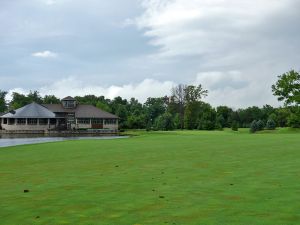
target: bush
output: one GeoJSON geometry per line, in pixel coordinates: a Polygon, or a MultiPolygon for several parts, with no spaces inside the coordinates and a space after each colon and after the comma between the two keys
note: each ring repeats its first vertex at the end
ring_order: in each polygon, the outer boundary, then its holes
{"type": "Polygon", "coordinates": [[[223,130],[222,124],[218,122],[216,122],[215,127],[216,130],[223,130]]]}
{"type": "Polygon", "coordinates": [[[155,128],[158,130],[164,130],[168,131],[169,130],[174,130],[175,128],[174,120],[173,119],[171,114],[166,112],[162,115],[160,115],[157,119],[155,124],[155,128]]]}
{"type": "Polygon", "coordinates": [[[292,113],[288,118],[288,123],[289,127],[296,128],[300,128],[300,117],[299,113],[300,115],[299,111],[298,113],[292,113]]]}
{"type": "Polygon", "coordinates": [[[251,123],[250,128],[250,132],[252,133],[256,133],[254,132],[258,131],[257,121],[255,120],[251,123]]]}
{"type": "Polygon", "coordinates": [[[264,130],[265,125],[263,121],[262,120],[258,120],[260,121],[257,121],[257,130],[259,131],[264,130]]]}
{"type": "Polygon", "coordinates": [[[233,121],[232,123],[232,127],[231,127],[233,131],[238,131],[239,126],[237,121],[233,121]]]}
{"type": "Polygon", "coordinates": [[[266,128],[266,129],[271,130],[275,130],[276,126],[276,124],[274,120],[270,119],[267,121],[266,128]]]}

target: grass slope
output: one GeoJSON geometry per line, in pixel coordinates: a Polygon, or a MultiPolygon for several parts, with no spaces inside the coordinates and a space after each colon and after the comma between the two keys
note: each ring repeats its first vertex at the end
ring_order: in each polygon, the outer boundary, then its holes
{"type": "Polygon", "coordinates": [[[128,224],[218,224],[277,225],[300,224],[300,133],[279,132],[268,134],[257,134],[251,135],[245,132],[236,133],[230,132],[177,132],[158,132],[140,135],[129,139],[109,140],[86,140],[12,147],[0,149],[0,223],[5,225],[72,224],[84,224],[88,225],[99,224],[111,225],[128,224]],[[29,193],[23,193],[26,188],[29,193]]]}

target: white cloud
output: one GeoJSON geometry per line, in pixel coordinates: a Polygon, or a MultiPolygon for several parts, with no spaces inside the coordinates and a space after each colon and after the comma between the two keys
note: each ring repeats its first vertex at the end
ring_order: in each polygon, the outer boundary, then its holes
{"type": "Polygon", "coordinates": [[[208,101],[215,105],[219,104],[239,107],[255,105],[271,104],[276,105],[278,104],[271,92],[271,86],[280,74],[292,68],[298,69],[300,57],[296,52],[300,52],[300,31],[294,29],[300,25],[296,22],[300,20],[299,12],[300,2],[292,0],[196,0],[143,0],[143,6],[145,10],[140,17],[130,21],[143,31],[145,36],[149,37],[151,45],[158,47],[159,51],[155,52],[151,57],[159,62],[168,59],[176,59],[176,68],[188,67],[188,71],[196,71],[191,75],[187,75],[186,79],[191,80],[191,76],[198,74],[195,83],[202,83],[204,87],[210,90],[208,101]]]}
{"type": "Polygon", "coordinates": [[[59,55],[58,54],[47,50],[45,51],[32,53],[33,58],[34,57],[43,58],[55,58],[59,55]]]}
{"type": "MultiPolygon", "coordinates": [[[[160,56],[196,55],[207,54],[218,54],[218,52],[226,51],[230,47],[234,46],[234,43],[246,45],[253,44],[254,39],[248,40],[257,34],[251,32],[256,29],[273,15],[283,10],[293,0],[242,0],[200,0],[144,0],[143,5],[145,9],[145,13],[140,17],[135,20],[138,27],[146,30],[145,35],[153,38],[151,44],[161,47],[160,56]],[[252,36],[247,37],[248,34],[252,36]]],[[[229,50],[238,50],[237,45],[234,49],[229,50]]]]}
{"type": "Polygon", "coordinates": [[[156,80],[150,79],[146,79],[139,83],[132,83],[119,86],[114,85],[110,86],[91,85],[87,85],[81,80],[77,78],[73,77],[69,77],[69,78],[58,81],[50,85],[42,87],[39,91],[42,95],[46,95],[53,94],[61,98],[69,95],[74,96],[81,96],[89,94],[93,94],[97,96],[104,96],[111,99],[115,97],[120,96],[129,100],[132,96],[142,102],[146,101],[147,97],[161,97],[170,94],[170,91],[173,86],[176,85],[174,82],[168,81],[161,82],[156,80]]]}

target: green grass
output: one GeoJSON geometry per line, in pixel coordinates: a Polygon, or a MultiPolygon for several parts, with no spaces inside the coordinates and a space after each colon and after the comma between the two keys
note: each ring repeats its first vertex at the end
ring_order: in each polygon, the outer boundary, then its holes
{"type": "Polygon", "coordinates": [[[84,224],[89,225],[100,224],[109,225],[132,224],[177,224],[255,225],[279,225],[300,224],[300,132],[282,129],[268,133],[249,134],[248,130],[241,130],[235,133],[229,130],[206,132],[202,131],[146,132],[133,132],[140,135],[128,139],[108,140],[86,140],[21,146],[0,149],[0,224],[8,225],[69,224],[84,224]],[[23,193],[26,188],[30,193],[23,193]]]}

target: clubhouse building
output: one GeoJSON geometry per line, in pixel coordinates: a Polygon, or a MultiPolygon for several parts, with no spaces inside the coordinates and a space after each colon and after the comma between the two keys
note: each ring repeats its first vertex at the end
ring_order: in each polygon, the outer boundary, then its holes
{"type": "Polygon", "coordinates": [[[50,131],[85,130],[89,129],[98,130],[109,130],[113,132],[118,132],[118,118],[117,116],[99,109],[92,105],[77,104],[76,100],[69,96],[61,100],[61,104],[38,104],[34,102],[23,107],[9,112],[0,116],[0,126],[3,130],[10,131],[43,131],[45,132],[50,131]]]}

